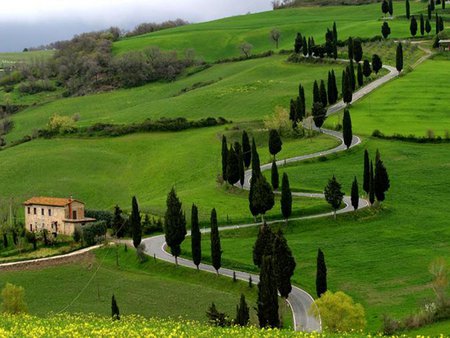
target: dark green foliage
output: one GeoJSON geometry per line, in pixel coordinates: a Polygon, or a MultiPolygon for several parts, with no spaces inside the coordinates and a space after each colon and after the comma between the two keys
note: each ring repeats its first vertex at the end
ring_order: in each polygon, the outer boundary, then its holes
{"type": "Polygon", "coordinates": [[[363,86],[364,81],[362,67],[361,63],[358,63],[357,70],[357,82],[359,87],[363,86]]]}
{"type": "Polygon", "coordinates": [[[410,19],[410,4],[409,0],[406,0],[405,7],[406,5],[406,18],[409,19],[410,19]]]}
{"type": "Polygon", "coordinates": [[[334,70],[331,70],[331,72],[329,72],[328,85],[328,100],[330,105],[336,103],[338,98],[338,92],[335,74],[334,70]]]}
{"type": "Polygon", "coordinates": [[[281,209],[283,217],[287,220],[291,216],[292,210],[292,193],[290,187],[288,176],[286,172],[283,173],[282,181],[281,202],[280,200],[281,205],[281,209]]]}
{"type": "Polygon", "coordinates": [[[214,303],[211,305],[206,312],[206,316],[208,317],[210,324],[215,326],[222,327],[230,326],[231,324],[230,320],[226,314],[218,311],[214,303]]]}
{"type": "Polygon", "coordinates": [[[350,113],[348,109],[346,109],[348,108],[344,109],[343,120],[343,124],[342,122],[343,128],[343,134],[344,144],[346,145],[347,149],[349,149],[352,143],[353,136],[352,131],[352,125],[350,113]]]}
{"type": "Polygon", "coordinates": [[[417,31],[417,22],[414,16],[412,16],[410,22],[410,32],[413,37],[416,35],[417,31]]]}
{"type": "Polygon", "coordinates": [[[287,298],[292,290],[291,279],[295,271],[296,263],[294,258],[281,229],[279,229],[275,236],[273,247],[273,259],[274,267],[278,290],[281,296],[287,299],[287,298]]]}
{"type": "Polygon", "coordinates": [[[439,27],[439,32],[444,31],[444,21],[441,15],[439,18],[439,23],[438,21],[439,27]]]}
{"type": "Polygon", "coordinates": [[[431,31],[431,25],[429,20],[427,17],[425,25],[425,30],[427,33],[428,35],[431,31]]]}
{"type": "Polygon", "coordinates": [[[299,95],[297,99],[297,105],[296,103],[297,112],[297,116],[299,120],[301,120],[305,117],[306,113],[306,104],[304,88],[300,83],[299,88],[299,95]]]}
{"type": "Polygon", "coordinates": [[[420,34],[423,36],[425,32],[425,25],[424,18],[423,14],[420,14],[420,34]]]}
{"type": "Polygon", "coordinates": [[[312,114],[314,122],[317,128],[321,128],[326,118],[327,109],[324,107],[322,102],[315,102],[313,105],[312,110],[312,114]]]}
{"type": "Polygon", "coordinates": [[[240,302],[236,309],[236,318],[234,324],[236,325],[243,326],[247,326],[249,321],[249,308],[246,302],[245,297],[242,293],[241,295],[240,302]]]}
{"type": "Polygon", "coordinates": [[[435,9],[435,1],[433,0],[429,0],[429,3],[431,11],[434,11],[435,9]]]}
{"type": "Polygon", "coordinates": [[[227,140],[225,135],[223,135],[222,138],[222,149],[221,153],[222,159],[222,177],[224,181],[227,181],[227,173],[228,155],[228,149],[227,140]]]}
{"type": "Polygon", "coordinates": [[[312,57],[313,55],[313,49],[314,45],[313,40],[310,36],[308,39],[308,57],[312,57]]]}
{"type": "Polygon", "coordinates": [[[338,39],[337,26],[335,20],[333,23],[333,38],[336,42],[338,39]]]}
{"type": "Polygon", "coordinates": [[[264,222],[260,227],[258,233],[257,238],[253,247],[253,262],[256,266],[261,267],[263,257],[265,256],[272,255],[273,249],[273,245],[275,236],[271,228],[264,222]]]}
{"type": "Polygon", "coordinates": [[[272,156],[274,156],[280,152],[282,148],[282,141],[280,136],[277,130],[273,129],[272,128],[269,132],[269,151],[272,156]]]}
{"type": "Polygon", "coordinates": [[[243,153],[241,146],[239,143],[240,142],[235,142],[235,151],[237,155],[238,162],[239,180],[242,188],[244,183],[245,177],[245,171],[243,153]]]}
{"type": "Polygon", "coordinates": [[[80,242],[82,238],[82,233],[80,229],[76,228],[75,229],[73,235],[74,236],[72,236],[75,243],[80,243],[80,242]]]}
{"type": "Polygon", "coordinates": [[[365,77],[369,77],[371,75],[372,71],[370,64],[370,62],[366,59],[365,61],[364,59],[363,66],[363,74],[365,77]]]}
{"type": "Polygon", "coordinates": [[[429,20],[431,20],[432,14],[430,13],[432,13],[430,5],[428,3],[427,10],[427,16],[429,20]]]}
{"type": "Polygon", "coordinates": [[[302,53],[304,56],[305,58],[308,54],[308,44],[306,38],[307,37],[303,37],[302,49],[302,53]]]}
{"type": "Polygon", "coordinates": [[[111,229],[114,216],[114,213],[108,210],[92,210],[86,209],[85,212],[85,216],[87,217],[94,218],[98,221],[105,221],[108,227],[109,229],[110,227],[111,229]]]}
{"type": "Polygon", "coordinates": [[[369,200],[370,204],[373,204],[375,202],[374,183],[374,178],[373,163],[374,162],[370,161],[369,181],[369,200]]]}
{"type": "Polygon", "coordinates": [[[382,67],[382,61],[380,57],[376,54],[375,53],[372,57],[372,68],[375,73],[378,74],[379,71],[382,67]]]}
{"type": "Polygon", "coordinates": [[[232,145],[231,145],[229,150],[228,153],[227,168],[226,172],[227,182],[232,185],[236,183],[240,180],[239,163],[239,158],[234,149],[232,145]]]}
{"type": "Polygon", "coordinates": [[[181,252],[180,245],[184,241],[186,234],[186,221],[185,216],[182,209],[182,204],[177,196],[174,188],[172,188],[168,195],[166,203],[167,208],[165,215],[165,222],[164,226],[165,238],[167,244],[170,248],[172,254],[175,258],[176,265],[178,263],[177,259],[181,252]]]}
{"type": "Polygon", "coordinates": [[[439,34],[440,30],[440,26],[439,17],[437,13],[435,13],[435,27],[436,35],[439,34]]]}
{"type": "Polygon", "coordinates": [[[141,242],[142,238],[142,234],[141,217],[136,197],[134,196],[133,195],[132,202],[132,210],[130,218],[131,234],[132,232],[133,244],[136,249],[137,248],[141,242]]]}
{"type": "Polygon", "coordinates": [[[127,229],[126,225],[126,221],[122,216],[122,211],[118,205],[116,205],[114,211],[114,215],[112,223],[113,233],[113,234],[119,238],[120,238],[124,237],[127,229]]]}
{"type": "Polygon", "coordinates": [[[353,55],[354,59],[358,64],[362,59],[363,53],[362,44],[360,39],[355,39],[353,42],[353,55]]]}
{"type": "Polygon", "coordinates": [[[256,206],[253,201],[254,197],[255,184],[253,183],[256,181],[256,177],[261,174],[254,175],[256,174],[252,174],[252,176],[250,179],[250,187],[248,196],[249,204],[249,209],[255,220],[256,222],[256,216],[259,214],[259,210],[256,209],[256,206]]]}
{"type": "Polygon", "coordinates": [[[397,46],[396,53],[396,68],[400,73],[403,68],[403,50],[401,42],[399,42],[397,46]]]}
{"type": "Polygon", "coordinates": [[[106,234],[107,230],[106,224],[103,220],[98,222],[92,223],[83,227],[82,233],[83,239],[84,244],[88,246],[94,245],[100,242],[102,242],[106,234]]]}
{"type": "Polygon", "coordinates": [[[303,38],[301,34],[302,33],[297,33],[297,34],[295,39],[294,48],[295,53],[299,54],[302,50],[303,44],[303,38]]]}
{"type": "Polygon", "coordinates": [[[8,246],[8,241],[7,234],[5,233],[3,233],[3,244],[4,248],[7,248],[8,246]]]}
{"type": "Polygon", "coordinates": [[[210,232],[211,238],[211,258],[213,267],[216,269],[217,273],[221,266],[221,258],[222,252],[218,227],[217,220],[217,214],[215,209],[212,209],[211,214],[211,234],[210,232]]]}
{"type": "Polygon", "coordinates": [[[272,256],[263,256],[260,274],[260,281],[258,285],[257,311],[259,322],[259,326],[262,328],[269,327],[276,328],[280,326],[280,323],[278,311],[278,299],[276,279],[274,271],[274,266],[272,256]]]}
{"type": "Polygon", "coordinates": [[[191,214],[191,244],[192,258],[194,263],[197,267],[197,269],[198,269],[201,262],[202,255],[201,250],[201,234],[199,225],[198,214],[198,210],[197,206],[194,204],[192,205],[191,214]]]}
{"type": "Polygon", "coordinates": [[[320,298],[322,294],[323,294],[328,290],[327,287],[327,270],[324,255],[320,248],[318,250],[317,262],[316,283],[316,292],[318,297],[320,298]]]}
{"type": "Polygon", "coordinates": [[[353,41],[352,37],[349,37],[347,42],[348,48],[348,56],[349,60],[353,60],[354,57],[353,52],[353,41]]]}
{"type": "Polygon", "coordinates": [[[327,185],[324,190],[325,199],[331,206],[334,210],[334,216],[336,219],[336,212],[340,207],[342,203],[344,194],[341,190],[341,184],[337,181],[335,176],[333,175],[332,179],[329,180],[327,185]]]}
{"type": "Polygon", "coordinates": [[[352,92],[354,92],[356,88],[356,80],[354,68],[354,64],[352,60],[351,60],[349,65],[346,69],[346,73],[347,71],[349,82],[350,80],[351,88],[352,92]]]}
{"type": "Polygon", "coordinates": [[[363,182],[363,190],[368,194],[370,190],[370,166],[368,150],[366,149],[364,153],[364,163],[363,182]]]}
{"type": "Polygon", "coordinates": [[[297,107],[298,101],[291,99],[290,102],[290,107],[289,118],[292,123],[293,129],[296,129],[298,125],[299,120],[297,115],[298,109],[297,107]]]}
{"type": "Polygon", "coordinates": [[[253,137],[252,142],[251,156],[252,168],[252,176],[254,176],[261,173],[260,164],[259,154],[258,154],[256,146],[255,140],[253,137]]]}
{"type": "Polygon", "coordinates": [[[37,241],[36,234],[34,232],[26,231],[25,236],[28,242],[29,243],[33,245],[33,250],[36,250],[37,248],[37,241]]]}
{"type": "Polygon", "coordinates": [[[343,100],[347,105],[351,103],[352,99],[352,93],[351,84],[349,78],[348,72],[347,71],[343,71],[342,80],[342,94],[343,100]]]}
{"type": "Polygon", "coordinates": [[[385,40],[386,39],[387,39],[390,34],[391,34],[391,30],[387,22],[385,22],[387,21],[383,22],[381,29],[382,34],[385,40]]]}
{"type": "Polygon", "coordinates": [[[253,281],[251,276],[250,274],[248,284],[249,288],[252,288],[253,286],[253,281]]]}
{"type": "Polygon", "coordinates": [[[273,160],[271,170],[271,181],[272,187],[274,190],[278,190],[279,184],[279,175],[277,165],[275,160],[273,160]]]}
{"type": "Polygon", "coordinates": [[[392,0],[388,0],[389,9],[388,11],[391,16],[393,15],[393,2],[392,0]]]}
{"type": "Polygon", "coordinates": [[[359,205],[359,189],[357,180],[355,175],[352,185],[351,192],[351,203],[354,208],[354,210],[357,210],[359,205]]]}
{"type": "Polygon", "coordinates": [[[441,5],[442,3],[442,9],[445,10],[445,4],[446,6],[445,2],[447,1],[443,0],[442,0],[441,5]]]}
{"type": "Polygon", "coordinates": [[[383,14],[386,15],[389,11],[389,5],[388,1],[384,0],[383,0],[381,9],[383,14]]]}
{"type": "Polygon", "coordinates": [[[321,102],[320,93],[320,91],[319,86],[317,81],[315,79],[313,87],[313,103],[320,102],[321,102]]]}
{"type": "Polygon", "coordinates": [[[250,209],[255,216],[254,211],[256,215],[260,214],[263,217],[265,213],[269,210],[273,208],[274,204],[274,194],[271,186],[263,175],[259,174],[251,177],[251,194],[249,194],[250,202],[250,209]]]}
{"type": "Polygon", "coordinates": [[[380,157],[378,150],[377,151],[377,155],[375,167],[374,180],[374,193],[378,201],[381,202],[385,200],[385,192],[389,191],[390,186],[390,182],[388,174],[383,162],[380,157]]]}
{"type": "Polygon", "coordinates": [[[320,90],[319,88],[320,94],[320,103],[321,101],[323,105],[325,108],[328,104],[327,92],[326,91],[325,82],[322,80],[321,79],[320,86],[320,90]]]}
{"type": "Polygon", "coordinates": [[[112,319],[115,320],[120,320],[120,313],[119,308],[116,301],[114,294],[112,296],[111,308],[112,312],[112,319]]]}
{"type": "Polygon", "coordinates": [[[242,136],[242,147],[243,157],[245,168],[249,168],[251,161],[251,153],[252,155],[251,148],[249,138],[247,133],[244,129],[242,136]]]}

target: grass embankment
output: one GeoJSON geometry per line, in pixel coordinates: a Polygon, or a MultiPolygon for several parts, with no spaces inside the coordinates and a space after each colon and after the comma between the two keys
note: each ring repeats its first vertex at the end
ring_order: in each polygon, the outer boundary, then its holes
{"type": "MultiPolygon", "coordinates": [[[[318,43],[324,42],[324,37],[327,27],[331,28],[335,20],[337,24],[339,39],[345,39],[349,36],[373,37],[381,34],[382,16],[380,3],[366,5],[356,6],[341,6],[311,7],[287,9],[233,17],[205,23],[195,24],[157,32],[122,40],[114,44],[114,51],[118,54],[134,50],[144,49],[149,46],[158,46],[164,49],[182,51],[193,47],[197,54],[208,61],[214,61],[220,59],[239,55],[238,45],[245,40],[254,46],[254,54],[276,48],[269,38],[269,32],[276,27],[281,33],[280,49],[293,49],[293,42],[297,31],[307,36],[313,36],[318,43]]],[[[392,33],[390,38],[406,38],[410,36],[408,20],[404,19],[388,20],[392,33]]],[[[405,16],[405,3],[395,2],[395,16],[405,16]]],[[[411,2],[411,15],[427,7],[423,3],[411,2]]]]}

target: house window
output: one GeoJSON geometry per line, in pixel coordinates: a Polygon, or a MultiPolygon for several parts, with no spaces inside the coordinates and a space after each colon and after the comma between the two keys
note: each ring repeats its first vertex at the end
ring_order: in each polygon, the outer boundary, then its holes
{"type": "Polygon", "coordinates": [[[74,210],[72,213],[72,219],[77,219],[77,211],[74,210]]]}
{"type": "Polygon", "coordinates": [[[33,211],[35,216],[37,213],[37,208],[33,208],[34,210],[33,211]]]}
{"type": "Polygon", "coordinates": [[[28,214],[31,214],[31,209],[29,206],[27,209],[28,214]]]}
{"type": "Polygon", "coordinates": [[[52,216],[52,214],[51,209],[48,209],[48,216],[52,216]]]}
{"type": "Polygon", "coordinates": [[[44,210],[45,209],[41,208],[41,215],[44,216],[44,210]]]}

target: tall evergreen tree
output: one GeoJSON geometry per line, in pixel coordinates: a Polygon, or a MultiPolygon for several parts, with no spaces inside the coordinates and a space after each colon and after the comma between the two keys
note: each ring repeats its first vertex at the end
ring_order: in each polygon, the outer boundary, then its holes
{"type": "Polygon", "coordinates": [[[333,97],[332,82],[332,78],[331,71],[328,71],[327,86],[327,99],[331,106],[332,103],[333,105],[333,97]]]}
{"type": "Polygon", "coordinates": [[[115,235],[117,238],[121,238],[125,236],[126,232],[126,223],[123,217],[122,216],[122,211],[121,209],[117,204],[114,209],[114,214],[112,224],[113,231],[115,235]]]}
{"type": "Polygon", "coordinates": [[[325,108],[328,104],[327,92],[325,86],[325,82],[322,80],[321,79],[320,86],[320,100],[322,103],[325,108]]]}
{"type": "Polygon", "coordinates": [[[349,149],[352,143],[353,138],[352,129],[352,125],[350,113],[348,109],[344,109],[343,120],[343,134],[344,144],[346,145],[347,149],[349,149]]]}
{"type": "Polygon", "coordinates": [[[313,103],[317,102],[321,102],[320,93],[320,91],[319,86],[317,81],[315,79],[313,87],[313,103]]]}
{"type": "Polygon", "coordinates": [[[351,203],[354,208],[354,210],[357,210],[359,205],[359,189],[357,180],[355,175],[352,185],[351,192],[351,203]]]}
{"type": "Polygon", "coordinates": [[[440,30],[440,26],[438,14],[436,12],[435,14],[435,29],[436,35],[439,34],[440,30]]]}
{"type": "Polygon", "coordinates": [[[430,21],[432,17],[432,13],[430,5],[428,3],[427,10],[427,16],[430,21]]]}
{"type": "Polygon", "coordinates": [[[308,57],[310,57],[310,59],[313,55],[313,43],[311,38],[309,36],[308,41],[308,57]]]}
{"type": "Polygon", "coordinates": [[[368,194],[369,194],[370,188],[370,167],[369,154],[367,148],[364,153],[364,163],[363,182],[363,190],[368,194]]]}
{"type": "Polygon", "coordinates": [[[254,176],[261,173],[260,164],[259,154],[258,154],[256,146],[255,140],[253,137],[252,142],[251,156],[252,168],[252,176],[254,176]]]}
{"type": "Polygon", "coordinates": [[[237,306],[235,324],[241,326],[247,326],[249,321],[249,308],[246,302],[245,297],[242,293],[241,295],[240,302],[237,306]]]}
{"type": "Polygon", "coordinates": [[[409,21],[410,17],[410,5],[409,0],[406,0],[405,7],[406,5],[406,17],[409,21]]]}
{"type": "Polygon", "coordinates": [[[352,93],[351,86],[348,73],[347,71],[343,71],[342,80],[342,95],[344,103],[348,104],[347,105],[351,103],[352,99],[352,93]]]}
{"type": "Polygon", "coordinates": [[[424,18],[423,14],[420,14],[420,32],[422,36],[424,35],[425,31],[425,25],[424,18]]]}
{"type": "Polygon", "coordinates": [[[245,168],[249,168],[251,161],[251,148],[249,138],[247,133],[244,129],[242,136],[242,149],[244,162],[245,168]]]}
{"type": "Polygon", "coordinates": [[[324,254],[323,253],[321,249],[319,247],[318,251],[317,260],[316,285],[316,292],[318,297],[320,298],[322,294],[323,294],[328,290],[327,287],[327,271],[324,254]]]}
{"type": "Polygon", "coordinates": [[[280,136],[277,130],[273,129],[272,128],[269,132],[269,151],[271,155],[272,155],[274,159],[276,155],[277,154],[281,151],[282,147],[282,141],[280,136]]]}
{"type": "Polygon", "coordinates": [[[263,221],[264,220],[264,216],[267,211],[273,208],[274,204],[274,194],[271,186],[266,179],[261,173],[251,178],[251,185],[253,185],[253,189],[251,198],[250,202],[251,206],[250,209],[256,212],[261,215],[263,221]]]}
{"type": "Polygon", "coordinates": [[[425,25],[425,31],[427,32],[427,36],[430,33],[432,28],[431,29],[431,25],[429,20],[427,17],[425,25]]]}
{"type": "Polygon", "coordinates": [[[341,190],[341,184],[337,181],[335,176],[333,175],[332,179],[329,180],[327,185],[324,190],[324,193],[326,201],[330,204],[334,211],[334,217],[336,220],[336,213],[342,203],[344,194],[341,190]]]}
{"type": "Polygon", "coordinates": [[[228,150],[227,170],[226,173],[227,181],[230,185],[234,185],[235,184],[240,180],[239,163],[239,159],[232,145],[231,144],[229,152],[228,150]]]}
{"type": "Polygon", "coordinates": [[[330,105],[336,103],[338,96],[338,92],[337,88],[335,75],[334,70],[329,71],[327,87],[328,89],[327,96],[328,94],[328,101],[330,105]]]}
{"type": "Polygon", "coordinates": [[[238,162],[239,180],[241,187],[243,187],[245,179],[245,173],[244,160],[244,156],[243,151],[239,142],[235,142],[235,149],[237,156],[238,162]]]}
{"type": "Polygon", "coordinates": [[[363,54],[362,44],[360,39],[355,39],[353,42],[353,52],[354,60],[358,63],[362,60],[363,54]]]}
{"type": "Polygon", "coordinates": [[[431,11],[434,11],[435,9],[435,1],[433,0],[429,0],[430,7],[431,11]]]}
{"type": "Polygon", "coordinates": [[[193,262],[197,266],[197,270],[199,269],[199,265],[201,262],[202,255],[201,248],[201,233],[199,225],[198,214],[198,210],[197,206],[193,203],[191,211],[191,249],[193,262]]]}
{"type": "Polygon", "coordinates": [[[174,188],[172,188],[168,195],[166,203],[167,208],[165,215],[165,227],[164,225],[165,238],[167,245],[170,247],[172,255],[175,257],[175,262],[178,266],[178,261],[177,259],[181,252],[180,244],[184,241],[186,234],[186,221],[185,216],[182,209],[182,204],[177,196],[174,188]]]}
{"type": "Polygon", "coordinates": [[[296,54],[299,54],[302,50],[303,38],[301,34],[302,33],[297,33],[295,40],[294,46],[294,50],[296,54]]]}
{"type": "Polygon", "coordinates": [[[275,160],[273,160],[271,170],[271,181],[272,187],[274,190],[278,190],[279,184],[279,175],[277,165],[275,160]]]}
{"type": "Polygon", "coordinates": [[[278,310],[278,299],[276,279],[274,269],[272,256],[263,256],[260,274],[260,280],[258,286],[257,311],[259,322],[259,326],[262,328],[269,327],[274,328],[278,328],[280,325],[278,310]]]}
{"type": "Polygon", "coordinates": [[[354,92],[356,88],[356,81],[354,68],[354,64],[352,60],[351,60],[349,65],[346,69],[348,70],[346,70],[348,74],[352,92],[354,92]]]}
{"type": "Polygon", "coordinates": [[[394,11],[393,2],[392,0],[388,0],[389,9],[388,11],[390,15],[391,16],[392,16],[394,11]]]}
{"type": "Polygon", "coordinates": [[[364,82],[362,67],[361,63],[358,63],[357,70],[357,79],[358,85],[359,87],[363,86],[364,82]]]}
{"type": "Polygon", "coordinates": [[[292,290],[291,279],[295,271],[296,263],[294,258],[281,229],[279,229],[275,236],[273,247],[273,260],[277,285],[278,290],[280,294],[283,298],[287,299],[289,295],[292,290]]]}
{"type": "Polygon", "coordinates": [[[250,187],[248,196],[249,202],[249,209],[254,218],[255,222],[256,222],[256,217],[258,216],[259,212],[259,211],[254,203],[254,191],[255,183],[257,179],[258,176],[262,174],[259,173],[255,174],[253,173],[250,179],[250,187]]]}
{"type": "Polygon", "coordinates": [[[396,53],[396,68],[400,74],[401,70],[402,72],[403,66],[403,51],[401,42],[399,42],[397,46],[396,53]]]}
{"type": "Polygon", "coordinates": [[[366,59],[365,61],[364,59],[363,66],[363,75],[367,78],[371,75],[372,71],[369,61],[366,59]]]}
{"type": "Polygon", "coordinates": [[[375,53],[372,57],[372,68],[375,73],[378,74],[378,72],[382,67],[382,61],[380,57],[376,54],[375,53]]]}
{"type": "Polygon", "coordinates": [[[387,39],[390,34],[391,34],[391,30],[388,23],[385,21],[384,21],[381,28],[381,31],[384,39],[387,39]]]}
{"type": "Polygon", "coordinates": [[[292,194],[287,173],[284,172],[282,178],[282,185],[281,198],[281,202],[280,200],[282,214],[286,221],[286,225],[288,220],[292,213],[292,194]]]}
{"type": "Polygon", "coordinates": [[[305,58],[308,54],[308,44],[306,38],[307,37],[303,37],[302,50],[302,52],[305,58]]]}
{"type": "Polygon", "coordinates": [[[354,51],[353,46],[353,41],[352,37],[349,37],[347,41],[348,51],[348,56],[349,60],[353,60],[354,57],[353,52],[354,51]]]}
{"type": "Polygon", "coordinates": [[[273,251],[273,246],[275,235],[269,226],[264,222],[259,228],[257,238],[253,247],[253,262],[257,267],[261,267],[263,257],[272,255],[273,251]]]}
{"type": "Polygon", "coordinates": [[[369,201],[372,206],[375,201],[374,184],[374,176],[373,163],[374,162],[370,161],[369,182],[369,201]]]}
{"type": "Polygon", "coordinates": [[[410,32],[413,37],[415,37],[415,36],[417,32],[417,22],[414,16],[414,14],[411,18],[410,23],[410,32]]]}
{"type": "Polygon", "coordinates": [[[295,129],[297,128],[299,119],[298,118],[298,109],[297,105],[298,103],[296,100],[292,99],[290,101],[290,108],[289,119],[290,119],[292,123],[293,129],[295,129]]]}
{"type": "Polygon", "coordinates": [[[116,301],[114,294],[112,296],[111,308],[112,312],[112,319],[115,320],[120,320],[120,313],[119,308],[116,301]]]}
{"type": "Polygon", "coordinates": [[[326,118],[327,109],[323,106],[322,102],[315,102],[313,105],[312,110],[312,114],[314,122],[317,128],[321,128],[326,118]]]}
{"type": "Polygon", "coordinates": [[[211,240],[211,258],[212,264],[218,275],[218,272],[221,266],[221,258],[222,252],[220,238],[217,221],[217,214],[215,209],[212,209],[211,214],[211,234],[210,232],[211,240]]]}
{"type": "Polygon", "coordinates": [[[140,244],[142,239],[142,235],[141,216],[139,210],[138,204],[135,196],[133,196],[132,201],[132,209],[130,217],[130,222],[133,241],[133,244],[136,249],[140,244]]]}
{"type": "Polygon", "coordinates": [[[306,115],[306,104],[304,88],[300,83],[299,88],[299,94],[297,102],[297,108],[298,112],[297,114],[300,120],[302,120],[306,115]]]}
{"type": "Polygon", "coordinates": [[[333,37],[336,42],[338,39],[337,26],[335,20],[333,23],[333,37]]]}
{"type": "Polygon", "coordinates": [[[445,10],[445,7],[446,3],[445,5],[446,0],[443,0],[441,1],[442,9],[445,10]]]}
{"type": "MultiPolygon", "coordinates": [[[[390,182],[388,174],[386,169],[379,155],[378,154],[375,166],[374,183],[374,193],[378,201],[381,202],[385,200],[385,192],[389,191],[390,186],[390,182]]],[[[378,150],[377,153],[379,154],[378,150]]]]}
{"type": "Polygon", "coordinates": [[[227,172],[228,156],[228,149],[227,140],[225,135],[223,135],[222,138],[222,149],[221,153],[222,159],[222,177],[225,182],[227,181],[227,175],[226,177],[227,172]]]}
{"type": "Polygon", "coordinates": [[[381,10],[382,8],[382,12],[386,17],[386,15],[389,11],[389,5],[388,1],[384,0],[383,0],[381,10]]]}

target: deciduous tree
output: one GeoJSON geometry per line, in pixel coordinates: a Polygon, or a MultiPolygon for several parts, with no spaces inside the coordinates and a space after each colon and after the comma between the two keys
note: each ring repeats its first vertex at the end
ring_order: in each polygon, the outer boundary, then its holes
{"type": "Polygon", "coordinates": [[[333,175],[332,179],[330,179],[327,185],[324,190],[324,193],[326,201],[330,204],[334,211],[334,217],[336,220],[336,213],[337,211],[340,207],[342,203],[344,194],[341,190],[341,184],[337,181],[335,176],[333,175]]]}
{"type": "Polygon", "coordinates": [[[271,30],[270,35],[271,39],[275,42],[276,48],[277,49],[278,49],[279,43],[280,37],[281,39],[281,34],[279,30],[275,28],[271,30]]]}

